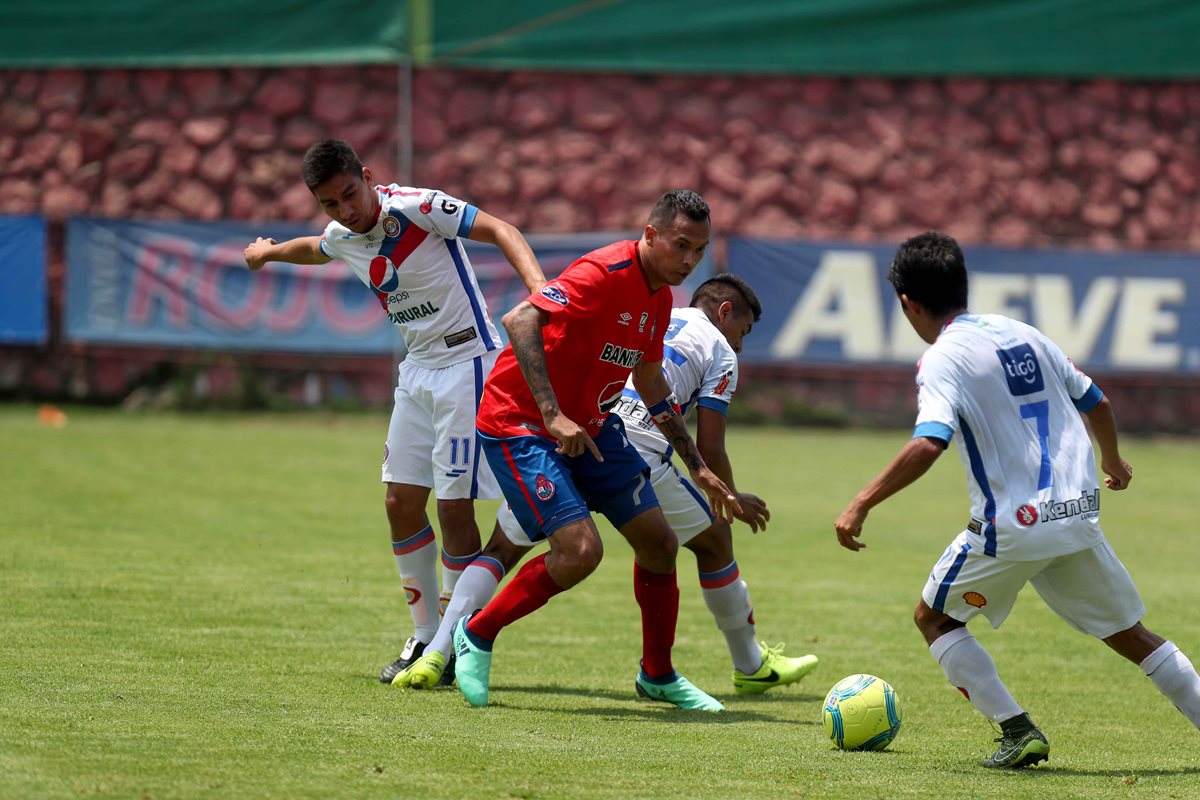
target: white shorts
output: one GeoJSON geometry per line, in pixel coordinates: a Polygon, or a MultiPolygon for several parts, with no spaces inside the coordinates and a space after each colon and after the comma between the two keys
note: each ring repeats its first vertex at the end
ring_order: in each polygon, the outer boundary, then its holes
{"type": "Polygon", "coordinates": [[[403,362],[400,367],[394,407],[389,426],[382,468],[382,481],[389,483],[402,483],[432,488],[437,499],[497,499],[501,494],[481,448],[476,429],[476,413],[485,378],[499,356],[497,350],[464,362],[440,369],[429,369],[403,362]]]}
{"type": "MultiPolygon", "coordinates": [[[[666,520],[675,533],[681,545],[688,542],[713,524],[709,503],[702,493],[668,461],[663,461],[660,455],[641,453],[651,466],[651,485],[658,499],[666,520]]],[[[512,544],[530,548],[533,544],[506,502],[501,504],[497,517],[500,527],[512,544]]]]}
{"type": "Polygon", "coordinates": [[[1145,607],[1126,569],[1106,540],[1088,549],[1036,561],[1007,561],[987,556],[969,544],[966,530],[957,537],[934,567],[922,593],[925,604],[965,623],[980,612],[998,629],[1010,613],[1018,593],[1028,581],[1050,608],[1074,628],[1102,639],[1132,627],[1144,617],[1145,607]]]}

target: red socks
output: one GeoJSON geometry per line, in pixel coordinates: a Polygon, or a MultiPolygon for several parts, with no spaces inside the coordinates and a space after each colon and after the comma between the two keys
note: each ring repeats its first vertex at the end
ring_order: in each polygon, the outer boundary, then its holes
{"type": "Polygon", "coordinates": [[[470,619],[467,627],[472,633],[493,642],[501,629],[545,605],[551,597],[565,590],[550,577],[544,562],[547,554],[543,553],[525,564],[501,592],[494,597],[485,608],[470,619]]]}
{"type": "Polygon", "coordinates": [[[673,672],[671,653],[674,641],[679,607],[679,593],[675,570],[666,575],[654,573],[640,567],[635,560],[634,569],[634,593],[642,615],[643,648],[642,669],[651,678],[663,677],[673,672]]]}

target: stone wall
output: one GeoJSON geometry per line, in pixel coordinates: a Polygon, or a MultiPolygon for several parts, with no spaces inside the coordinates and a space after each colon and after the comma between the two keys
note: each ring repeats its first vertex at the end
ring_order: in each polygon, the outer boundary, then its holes
{"type": "MultiPolygon", "coordinates": [[[[401,142],[400,72],[394,67],[346,68],[0,72],[0,213],[43,213],[51,219],[51,321],[58,323],[63,271],[61,221],[74,214],[170,219],[310,220],[317,231],[325,222],[298,174],[302,153],[316,139],[334,135],[352,141],[379,179],[436,187],[462,197],[532,233],[638,230],[652,201],[665,189],[683,185],[700,191],[713,207],[715,232],[777,237],[895,242],[926,228],[940,228],[968,243],[1019,246],[1073,245],[1101,249],[1200,250],[1200,84],[1045,80],[914,80],[608,75],[422,70],[414,74],[412,142],[401,142]],[[413,176],[398,175],[402,145],[412,151],[413,176]]],[[[57,329],[49,348],[4,350],[0,393],[61,394],[115,398],[147,368],[146,350],[114,367],[118,355],[60,342],[57,329]]],[[[797,392],[819,398],[839,386],[836,402],[875,410],[879,420],[904,418],[912,404],[909,375],[878,380],[823,379],[811,372],[797,392]]],[[[293,385],[311,386],[312,370],[340,369],[338,360],[292,366],[293,385]]],[[[386,398],[391,372],[379,361],[380,385],[355,394],[386,398]]]]}

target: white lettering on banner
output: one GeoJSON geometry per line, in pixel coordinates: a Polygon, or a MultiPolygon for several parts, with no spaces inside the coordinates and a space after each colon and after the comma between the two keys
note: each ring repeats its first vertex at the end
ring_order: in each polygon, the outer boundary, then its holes
{"type": "Polygon", "coordinates": [[[1075,307],[1070,279],[1062,275],[1034,275],[1033,279],[1032,314],[1036,326],[1060,347],[1073,360],[1083,364],[1089,359],[1116,303],[1119,293],[1119,279],[1112,277],[1096,278],[1087,289],[1077,315],[1073,312],[1075,307]]]}
{"type": "MultiPolygon", "coordinates": [[[[1069,357],[1082,365],[1093,363],[1128,369],[1196,369],[1200,364],[1200,349],[1187,350],[1177,341],[1183,311],[1167,307],[1185,305],[1187,287],[1184,279],[1098,276],[1087,282],[1077,303],[1072,278],[1061,274],[1005,273],[976,272],[971,275],[969,308],[975,313],[996,313],[1031,323],[1057,343],[1069,357]],[[1109,352],[1095,352],[1101,339],[1111,329],[1109,352]]],[[[888,317],[885,303],[895,303],[894,293],[881,298],[878,266],[872,253],[865,251],[827,250],[768,350],[775,359],[805,359],[814,341],[831,340],[839,345],[843,360],[855,362],[888,361],[912,364],[928,347],[911,328],[897,303],[888,317]]]]}
{"type": "Polygon", "coordinates": [[[823,254],[819,266],[770,347],[771,355],[780,358],[797,358],[802,356],[812,341],[818,339],[840,340],[844,357],[850,360],[863,361],[880,360],[884,355],[881,304],[875,260],[869,252],[830,250],[823,254]]]}
{"type": "Polygon", "coordinates": [[[1180,314],[1161,308],[1166,303],[1182,304],[1186,298],[1185,284],[1181,279],[1127,278],[1124,283],[1122,300],[1116,318],[1110,361],[1115,366],[1142,369],[1175,368],[1182,363],[1182,349],[1179,343],[1155,342],[1158,336],[1178,333],[1180,314]]]}

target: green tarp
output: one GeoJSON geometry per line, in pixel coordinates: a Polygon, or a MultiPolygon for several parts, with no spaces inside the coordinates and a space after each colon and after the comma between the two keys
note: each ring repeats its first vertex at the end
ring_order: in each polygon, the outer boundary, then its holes
{"type": "Polygon", "coordinates": [[[763,73],[818,75],[1111,77],[1179,79],[1200,77],[1200,3],[1195,0],[701,0],[495,0],[199,0],[190,4],[155,0],[0,0],[0,67],[203,66],[398,62],[411,52],[417,66],[640,72],[763,73]]]}
{"type": "Polygon", "coordinates": [[[0,0],[0,67],[128,67],[257,66],[291,64],[395,63],[406,53],[407,31],[403,0],[197,0],[0,0]]]}

